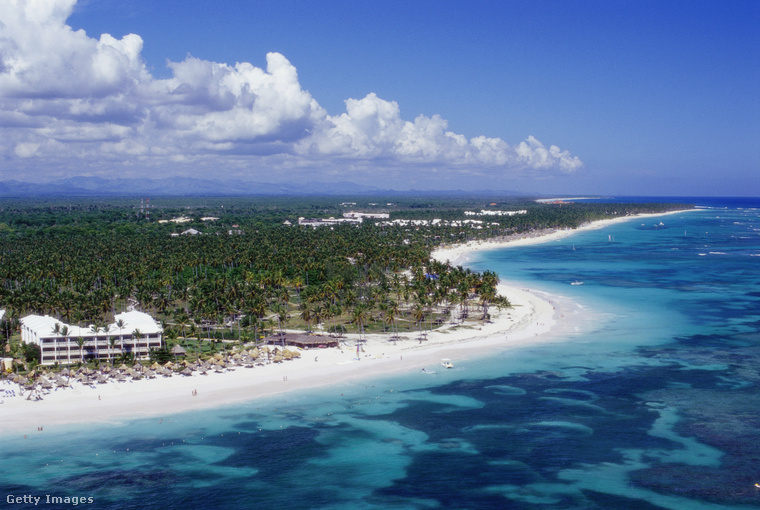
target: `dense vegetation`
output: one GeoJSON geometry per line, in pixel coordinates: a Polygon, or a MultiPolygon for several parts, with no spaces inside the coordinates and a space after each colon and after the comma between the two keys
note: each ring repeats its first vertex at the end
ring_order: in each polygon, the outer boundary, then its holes
{"type": "Polygon", "coordinates": [[[430,253],[437,245],[556,228],[573,228],[588,221],[643,212],[662,212],[674,207],[667,204],[540,204],[528,201],[433,198],[406,200],[379,198],[372,199],[330,198],[193,198],[155,199],[147,209],[139,200],[106,200],[0,201],[0,309],[6,309],[2,341],[8,341],[17,329],[19,318],[31,313],[52,315],[68,323],[104,325],[129,306],[151,313],[165,324],[167,338],[255,339],[264,331],[292,327],[343,332],[421,330],[451,318],[487,321],[490,306],[509,306],[494,293],[498,278],[493,272],[480,273],[431,261],[430,253]],[[362,224],[313,228],[296,225],[299,217],[339,217],[348,210],[390,213],[392,219],[445,220],[435,225],[381,226],[369,219],[362,224]],[[528,210],[525,215],[477,217],[465,216],[464,211],[485,209],[528,210]],[[164,221],[185,215],[191,221],[181,224],[164,221]],[[172,236],[193,227],[202,234],[172,236]],[[462,223],[476,218],[484,223],[462,223]]]}

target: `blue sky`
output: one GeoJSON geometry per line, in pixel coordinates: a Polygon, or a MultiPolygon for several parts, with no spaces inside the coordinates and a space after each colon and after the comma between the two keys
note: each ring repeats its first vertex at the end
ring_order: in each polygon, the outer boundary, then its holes
{"type": "Polygon", "coordinates": [[[39,182],[73,175],[228,178],[270,182],[339,180],[399,189],[498,189],[565,194],[760,195],[760,2],[722,1],[398,1],[84,0],[12,1],[0,5],[0,123],[1,178],[39,182]]]}

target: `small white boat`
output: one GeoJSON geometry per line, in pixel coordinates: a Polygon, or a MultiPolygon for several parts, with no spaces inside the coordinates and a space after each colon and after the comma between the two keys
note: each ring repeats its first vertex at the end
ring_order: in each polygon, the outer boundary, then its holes
{"type": "Polygon", "coordinates": [[[583,285],[584,283],[585,282],[581,281],[576,280],[576,281],[571,282],[571,285],[575,285],[573,286],[579,285],[583,285]]]}
{"type": "Polygon", "coordinates": [[[441,361],[441,365],[445,368],[449,369],[454,368],[454,366],[451,360],[447,358],[443,358],[441,361]]]}

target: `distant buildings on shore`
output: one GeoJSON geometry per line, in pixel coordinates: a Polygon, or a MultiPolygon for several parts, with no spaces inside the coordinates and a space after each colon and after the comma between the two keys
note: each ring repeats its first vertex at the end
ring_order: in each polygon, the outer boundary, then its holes
{"type": "Polygon", "coordinates": [[[308,219],[303,217],[298,218],[298,224],[301,226],[310,226],[314,227],[327,226],[333,226],[339,224],[361,224],[365,218],[370,219],[387,219],[390,217],[389,213],[371,213],[355,212],[354,211],[343,213],[342,218],[336,218],[332,217],[324,219],[318,218],[312,218],[308,219]]]}
{"type": "Polygon", "coordinates": [[[472,211],[466,211],[463,213],[467,216],[507,216],[522,215],[527,214],[527,210],[506,211],[498,210],[482,210],[478,212],[472,211]]]}
{"type": "MultiPolygon", "coordinates": [[[[487,224],[480,220],[444,220],[440,219],[426,220],[390,219],[390,213],[376,213],[354,212],[344,212],[341,218],[329,217],[331,218],[298,218],[298,225],[303,226],[319,227],[324,226],[333,226],[339,224],[361,224],[365,219],[384,220],[374,223],[378,226],[449,226],[460,227],[468,224],[476,228],[481,228],[487,224]]],[[[499,210],[484,210],[478,212],[474,211],[465,211],[464,216],[510,216],[527,214],[527,210],[515,210],[511,211],[499,210]]],[[[290,222],[285,222],[286,225],[290,225],[290,222]]]]}

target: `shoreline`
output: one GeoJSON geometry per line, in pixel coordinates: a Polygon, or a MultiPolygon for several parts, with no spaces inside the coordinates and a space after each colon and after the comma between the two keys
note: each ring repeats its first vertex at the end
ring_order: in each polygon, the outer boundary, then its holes
{"type": "MultiPolygon", "coordinates": [[[[221,407],[280,395],[299,390],[311,390],[353,381],[370,380],[423,369],[433,366],[438,370],[442,358],[450,358],[455,362],[487,355],[497,349],[501,352],[557,340],[568,341],[578,334],[578,324],[591,314],[569,299],[562,296],[519,288],[519,282],[498,285],[498,293],[508,298],[514,307],[498,311],[495,306],[490,309],[492,320],[486,323],[468,323],[465,327],[450,323],[428,333],[426,340],[420,340],[418,332],[401,334],[402,340],[389,342],[390,334],[368,334],[358,359],[356,347],[357,335],[348,335],[339,348],[300,350],[302,358],[253,368],[237,367],[234,371],[126,382],[110,382],[92,387],[73,382],[73,387],[50,392],[40,401],[29,401],[20,396],[0,398],[3,419],[0,423],[0,432],[26,435],[40,429],[53,430],[79,423],[117,424],[132,420],[221,407]]],[[[462,265],[474,251],[549,242],[582,231],[601,228],[613,223],[680,212],[674,212],[631,216],[594,222],[576,229],[545,231],[539,236],[534,235],[506,241],[469,243],[437,250],[430,257],[462,265]]],[[[18,386],[0,382],[0,391],[18,386]]]]}
{"type": "Polygon", "coordinates": [[[481,240],[450,246],[440,247],[432,252],[431,257],[441,262],[448,262],[453,265],[465,265],[470,259],[470,255],[478,251],[491,250],[541,244],[562,239],[581,232],[600,229],[611,225],[639,219],[664,216],[700,210],[694,208],[657,213],[652,213],[618,217],[610,219],[594,221],[580,226],[574,229],[569,228],[561,229],[546,229],[527,233],[513,234],[505,238],[500,238],[489,240],[481,240]]]}

